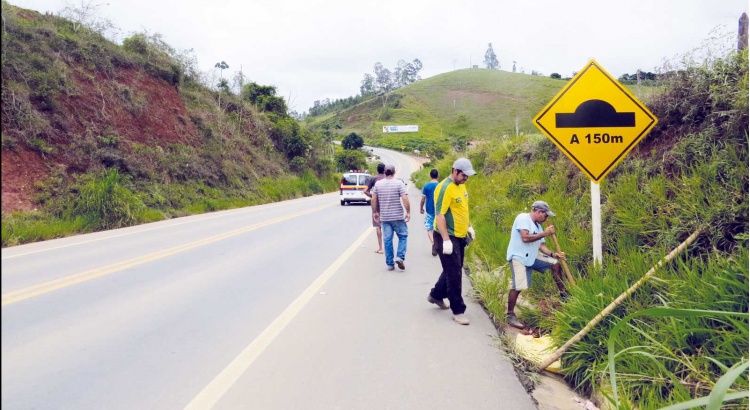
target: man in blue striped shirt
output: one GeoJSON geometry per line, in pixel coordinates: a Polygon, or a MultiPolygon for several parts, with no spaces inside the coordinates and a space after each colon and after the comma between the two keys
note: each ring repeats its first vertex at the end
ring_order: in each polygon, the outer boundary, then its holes
{"type": "Polygon", "coordinates": [[[385,168],[385,178],[376,182],[371,192],[372,196],[371,205],[375,222],[381,222],[387,270],[394,270],[394,264],[402,270],[406,269],[404,263],[407,245],[408,230],[407,223],[410,219],[410,207],[406,187],[403,181],[394,178],[395,174],[395,166],[389,163],[385,168]],[[393,238],[394,232],[398,238],[398,245],[395,259],[393,248],[393,238]]]}

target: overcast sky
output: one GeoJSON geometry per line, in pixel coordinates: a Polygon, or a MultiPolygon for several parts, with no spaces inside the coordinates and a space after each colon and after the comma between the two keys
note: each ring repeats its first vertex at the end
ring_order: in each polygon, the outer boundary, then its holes
{"type": "MultiPolygon", "coordinates": [[[[315,100],[343,98],[358,94],[363,74],[372,73],[374,63],[379,62],[392,70],[400,59],[410,62],[417,57],[423,64],[422,79],[475,64],[482,67],[486,47],[491,43],[503,70],[511,71],[514,60],[518,71],[536,71],[546,75],[556,72],[565,77],[581,69],[592,57],[615,77],[638,70],[653,71],[666,59],[671,60],[701,46],[716,31],[735,36],[741,14],[748,11],[748,0],[639,0],[617,1],[587,0],[430,0],[179,0],[98,0],[100,17],[108,18],[123,32],[119,39],[135,32],[161,33],[168,44],[177,49],[194,49],[201,71],[212,70],[216,62],[225,61],[230,67],[224,76],[230,76],[241,68],[250,81],[275,86],[294,111],[307,111],[315,100]]],[[[10,4],[43,12],[60,12],[67,3],[80,6],[81,0],[10,0],[10,4]]]]}

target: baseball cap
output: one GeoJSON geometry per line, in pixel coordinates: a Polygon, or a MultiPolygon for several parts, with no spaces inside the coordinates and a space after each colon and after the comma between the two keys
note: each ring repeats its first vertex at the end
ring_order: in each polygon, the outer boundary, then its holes
{"type": "Polygon", "coordinates": [[[383,172],[387,175],[391,174],[389,175],[395,174],[395,166],[392,164],[387,164],[385,167],[385,171],[383,172]]]}
{"type": "Polygon", "coordinates": [[[534,210],[540,210],[544,211],[547,215],[552,217],[557,216],[550,209],[549,205],[544,201],[539,200],[541,201],[535,201],[532,206],[533,211],[534,210]]]}
{"type": "Polygon", "coordinates": [[[452,167],[453,168],[461,171],[468,176],[471,176],[477,174],[474,170],[470,161],[466,158],[458,158],[454,163],[452,167]]]}

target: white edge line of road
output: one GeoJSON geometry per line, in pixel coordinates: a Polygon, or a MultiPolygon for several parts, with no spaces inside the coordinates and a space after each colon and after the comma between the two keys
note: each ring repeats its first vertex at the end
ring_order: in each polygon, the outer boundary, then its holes
{"type": "Polygon", "coordinates": [[[251,365],[296,316],[328,280],[338,271],[341,266],[372,233],[374,228],[370,227],[356,240],[317,278],[257,337],[220,373],[185,407],[186,410],[211,409],[237,381],[251,365]]]}
{"type": "MultiPolygon", "coordinates": [[[[59,246],[41,249],[7,256],[3,255],[0,260],[4,260],[27,255],[54,250],[80,245],[93,242],[111,239],[150,231],[213,219],[228,216],[233,216],[253,211],[262,210],[268,208],[286,205],[290,201],[303,200],[299,202],[305,202],[317,198],[318,194],[310,197],[293,199],[280,202],[275,202],[243,208],[222,211],[206,216],[206,214],[192,215],[196,218],[187,221],[168,223],[174,220],[165,220],[154,223],[163,223],[162,225],[148,228],[137,229],[137,226],[131,227],[136,229],[130,232],[122,233],[104,237],[91,239],[59,246]]],[[[334,194],[333,193],[319,194],[324,195],[334,194]]],[[[4,251],[9,248],[5,248],[4,251]]]]}

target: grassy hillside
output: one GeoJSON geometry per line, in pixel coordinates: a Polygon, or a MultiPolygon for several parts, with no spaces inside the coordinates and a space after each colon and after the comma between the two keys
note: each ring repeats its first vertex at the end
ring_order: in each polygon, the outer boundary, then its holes
{"type": "Polygon", "coordinates": [[[306,131],[286,113],[285,101],[272,88],[249,83],[240,91],[208,83],[196,69],[195,62],[163,42],[159,36],[137,33],[125,39],[122,45],[112,43],[96,31],[62,18],[16,7],[2,1],[2,65],[2,246],[103,229],[109,229],[184,215],[274,201],[335,190],[338,183],[327,151],[330,145],[321,135],[306,131]]]}
{"type": "MultiPolygon", "coordinates": [[[[653,409],[708,396],[712,391],[722,400],[720,378],[735,366],[737,374],[724,381],[735,399],[715,408],[747,408],[748,374],[748,238],[748,183],[748,55],[746,50],[663,77],[660,92],[644,100],[660,123],[601,183],[603,262],[600,267],[593,264],[592,250],[590,181],[544,135],[509,136],[466,151],[479,173],[467,182],[477,240],[470,245],[467,258],[472,261],[472,279],[479,298],[498,324],[504,324],[509,284],[506,251],[514,218],[538,199],[547,201],[557,216],[550,218],[578,286],[568,285],[573,297],[563,303],[549,274],[533,273],[532,287],[521,294],[534,308],[515,307],[520,319],[537,332],[551,335],[559,347],[577,333],[595,316],[698,228],[702,230],[696,242],[663,268],[562,356],[564,377],[581,392],[614,401],[613,383],[619,395],[617,408],[653,409]],[[609,378],[608,355],[613,355],[616,378],[609,378]],[[623,322],[620,333],[613,334],[614,327],[623,322]],[[624,323],[626,316],[643,314],[624,323]]],[[[434,163],[442,175],[449,174],[452,156],[434,163]]],[[[427,179],[428,167],[413,176],[418,187],[427,179]]],[[[697,403],[683,408],[702,407],[697,403]]]]}
{"type": "MultiPolygon", "coordinates": [[[[462,69],[434,76],[400,88],[392,93],[384,110],[380,97],[373,99],[338,113],[308,120],[312,128],[326,126],[342,135],[354,132],[365,138],[368,144],[398,149],[404,146],[406,150],[418,149],[439,154],[471,141],[483,141],[495,139],[508,135],[515,135],[517,125],[519,133],[536,133],[531,121],[562,87],[566,84],[566,80],[496,70],[476,69],[462,69]],[[402,125],[419,124],[419,133],[383,134],[382,126],[398,124],[402,125]],[[433,150],[440,145],[441,150],[433,150]]],[[[642,98],[654,92],[654,87],[641,87],[642,98]]],[[[636,93],[635,87],[628,86],[632,93],[636,93]]]]}

